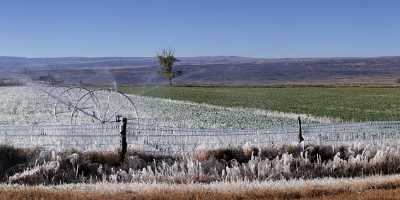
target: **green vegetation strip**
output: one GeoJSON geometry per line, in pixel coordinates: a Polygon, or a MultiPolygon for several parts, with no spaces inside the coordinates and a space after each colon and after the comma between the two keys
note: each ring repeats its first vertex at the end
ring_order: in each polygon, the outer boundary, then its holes
{"type": "Polygon", "coordinates": [[[348,121],[370,121],[393,120],[400,120],[400,88],[392,87],[292,87],[147,87],[136,87],[122,86],[121,90],[128,93],[148,96],[190,101],[230,107],[236,107],[255,108],[272,110],[284,112],[303,113],[315,115],[315,116],[339,118],[348,121]]]}

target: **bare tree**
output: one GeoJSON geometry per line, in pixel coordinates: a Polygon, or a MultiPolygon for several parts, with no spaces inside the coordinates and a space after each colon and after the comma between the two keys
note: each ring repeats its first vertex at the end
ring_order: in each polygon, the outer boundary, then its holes
{"type": "Polygon", "coordinates": [[[173,69],[173,67],[174,63],[180,61],[174,56],[175,52],[175,51],[171,49],[164,49],[159,53],[158,52],[157,56],[159,63],[162,68],[160,72],[159,73],[163,76],[167,78],[169,82],[169,85],[172,86],[172,79],[181,73],[179,72],[175,72],[173,69]]]}

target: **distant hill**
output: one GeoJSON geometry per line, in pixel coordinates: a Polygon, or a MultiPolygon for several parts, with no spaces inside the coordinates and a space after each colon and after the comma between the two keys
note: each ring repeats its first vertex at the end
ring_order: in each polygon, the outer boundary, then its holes
{"type": "MultiPolygon", "coordinates": [[[[397,84],[397,80],[400,79],[400,57],[349,58],[291,58],[273,59],[253,58],[229,56],[218,56],[214,57],[191,57],[179,58],[180,62],[176,66],[176,70],[181,70],[183,75],[175,79],[175,84],[180,85],[260,85],[283,84],[397,84]]],[[[120,84],[143,85],[154,85],[163,84],[167,82],[157,74],[158,66],[156,59],[148,57],[99,57],[93,58],[79,57],[45,58],[0,57],[0,69],[3,75],[7,72],[17,73],[21,76],[26,76],[35,80],[46,79],[47,75],[65,83],[104,84],[116,82],[120,84]]]]}

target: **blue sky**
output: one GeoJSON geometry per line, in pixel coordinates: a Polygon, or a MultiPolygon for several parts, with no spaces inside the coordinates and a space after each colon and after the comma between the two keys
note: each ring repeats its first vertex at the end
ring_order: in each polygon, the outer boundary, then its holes
{"type": "Polygon", "coordinates": [[[0,55],[11,56],[44,57],[78,56],[153,56],[161,48],[175,48],[178,56],[209,56],[226,55],[273,58],[280,57],[321,57],[352,56],[387,56],[400,55],[400,1],[392,0],[334,0],[330,1],[318,0],[196,0],[55,0],[0,0],[0,55]]]}

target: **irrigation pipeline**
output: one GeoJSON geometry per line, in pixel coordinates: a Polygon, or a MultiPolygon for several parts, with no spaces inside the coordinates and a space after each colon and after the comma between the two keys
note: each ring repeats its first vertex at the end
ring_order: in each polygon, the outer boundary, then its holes
{"type": "MultiPolygon", "coordinates": [[[[45,90],[39,88],[40,91],[45,93],[49,96],[53,98],[59,102],[63,104],[68,107],[72,105],[72,103],[71,102],[67,102],[61,99],[55,95],[45,90]]],[[[84,110],[80,108],[75,105],[74,108],[76,110],[78,110],[84,114],[97,120],[102,123],[103,123],[101,119],[100,119],[96,116],[92,114],[91,114],[84,110]]]]}

